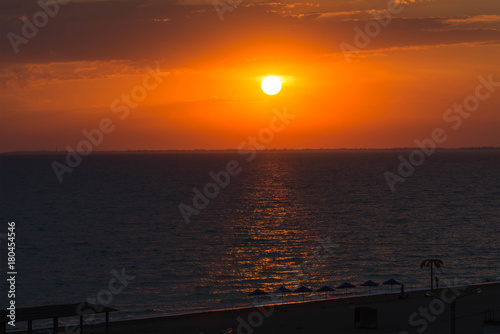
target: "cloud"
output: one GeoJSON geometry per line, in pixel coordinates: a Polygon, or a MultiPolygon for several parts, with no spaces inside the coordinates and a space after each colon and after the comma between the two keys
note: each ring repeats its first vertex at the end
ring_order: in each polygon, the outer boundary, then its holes
{"type": "Polygon", "coordinates": [[[254,5],[266,6],[277,7],[289,8],[306,7],[319,7],[319,3],[305,3],[297,2],[293,3],[273,2],[266,2],[264,3],[260,3],[246,4],[247,6],[254,5]]]}
{"type": "Polygon", "coordinates": [[[155,22],[167,22],[172,20],[169,18],[153,18],[152,21],[155,22]]]}
{"type": "MultiPolygon", "coordinates": [[[[353,43],[356,27],[363,29],[364,25],[373,19],[371,14],[380,10],[370,9],[368,2],[362,1],[355,6],[341,0],[338,11],[324,6],[324,2],[259,2],[255,3],[243,2],[232,11],[226,13],[224,22],[220,21],[212,4],[195,5],[177,2],[147,1],[99,1],[72,2],[60,7],[59,13],[29,41],[28,45],[22,45],[20,53],[15,55],[7,38],[0,39],[0,63],[5,65],[42,64],[57,64],[68,63],[71,68],[98,68],[73,72],[63,68],[54,77],[67,79],[76,76],[97,76],[99,72],[111,74],[102,68],[101,64],[123,64],[125,73],[138,64],[150,64],[161,60],[169,68],[193,68],[197,65],[251,59],[269,58],[286,55],[293,57],[293,52],[303,49],[302,53],[327,52],[338,52],[340,42],[353,43]]],[[[437,45],[457,43],[481,42],[498,40],[498,30],[490,25],[496,25],[499,15],[464,16],[428,18],[393,17],[390,24],[383,28],[383,33],[373,39],[366,50],[417,45],[437,45]],[[480,28],[470,24],[490,24],[480,28]]],[[[0,20],[1,31],[20,33],[23,23],[19,18],[24,15],[30,18],[40,7],[34,2],[23,0],[15,1],[5,0],[0,6],[3,10],[0,20]]],[[[110,65],[111,70],[121,74],[120,66],[110,65]]],[[[8,75],[0,75],[1,80],[13,81],[8,75]]],[[[380,8],[386,5],[385,1],[375,4],[380,8]]],[[[53,73],[50,67],[46,67],[47,73],[53,73]]]]}
{"type": "Polygon", "coordinates": [[[470,16],[458,18],[452,18],[444,19],[444,22],[448,24],[457,25],[462,24],[481,23],[500,22],[500,15],[477,15],[473,16],[470,16]]]}
{"type": "Polygon", "coordinates": [[[116,60],[110,61],[86,61],[64,62],[56,62],[44,64],[35,63],[19,64],[14,64],[0,68],[0,87],[5,88],[21,88],[36,87],[67,80],[81,80],[104,79],[124,77],[137,75],[143,73],[145,68],[141,67],[136,64],[129,61],[116,60]]]}
{"type": "Polygon", "coordinates": [[[314,14],[317,20],[323,20],[335,18],[342,18],[342,20],[354,20],[358,21],[364,18],[367,19],[373,19],[373,14],[381,14],[383,18],[387,11],[386,9],[371,9],[367,10],[356,10],[350,11],[330,12],[326,12],[318,14],[314,14]]]}
{"type": "MultiPolygon", "coordinates": [[[[461,46],[459,47],[472,47],[495,46],[500,46],[500,40],[497,41],[470,42],[455,43],[433,44],[407,45],[409,46],[397,46],[379,49],[363,50],[357,55],[352,55],[355,57],[367,57],[371,55],[380,56],[387,56],[390,52],[401,51],[419,51],[440,48],[461,46]]],[[[337,57],[337,55],[334,56],[337,57]]]]}
{"type": "Polygon", "coordinates": [[[395,0],[394,2],[399,4],[403,4],[405,5],[418,3],[427,2],[433,2],[436,0],[395,0]]]}
{"type": "Polygon", "coordinates": [[[366,13],[367,11],[358,10],[354,10],[352,11],[330,12],[320,13],[322,14],[317,15],[316,19],[320,19],[318,20],[325,19],[329,19],[333,17],[346,16],[358,15],[359,14],[366,13]]]}

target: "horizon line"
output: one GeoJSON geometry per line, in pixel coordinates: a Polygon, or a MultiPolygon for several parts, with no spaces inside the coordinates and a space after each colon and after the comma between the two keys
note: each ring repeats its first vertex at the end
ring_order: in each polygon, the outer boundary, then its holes
{"type": "MultiPolygon", "coordinates": [[[[393,148],[303,148],[301,149],[297,148],[289,149],[285,148],[267,149],[247,149],[243,150],[233,149],[157,149],[117,150],[104,150],[100,151],[94,150],[90,153],[146,153],[189,152],[227,152],[250,151],[254,150],[260,152],[273,151],[271,152],[282,151],[383,151],[406,150],[422,150],[422,147],[395,147],[393,148]]],[[[12,151],[0,152],[0,155],[9,154],[27,154],[31,153],[46,154],[61,154],[68,153],[68,151],[61,151],[57,150],[53,151],[45,150],[27,150],[25,151],[12,151]]],[[[436,147],[433,149],[438,150],[500,150],[500,146],[472,146],[468,147],[458,147],[454,148],[436,147]]]]}

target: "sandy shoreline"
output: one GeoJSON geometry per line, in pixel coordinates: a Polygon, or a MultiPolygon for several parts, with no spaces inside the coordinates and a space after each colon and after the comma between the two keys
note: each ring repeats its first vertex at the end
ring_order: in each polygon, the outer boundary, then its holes
{"type": "MultiPolygon", "coordinates": [[[[399,293],[362,296],[355,296],[348,298],[299,302],[295,303],[247,307],[233,310],[210,311],[143,319],[111,322],[109,334],[155,334],[159,333],[212,334],[224,333],[228,328],[232,328],[234,333],[242,334],[261,333],[313,333],[317,334],[328,333],[402,333],[430,333],[450,333],[450,303],[424,296],[426,291],[414,291],[408,299],[399,299],[399,293]],[[367,329],[355,328],[354,314],[357,307],[369,307],[378,309],[378,329],[367,329]]],[[[485,311],[496,310],[497,320],[500,315],[500,282],[471,285],[467,287],[451,288],[443,288],[435,291],[435,295],[450,301],[459,295],[457,303],[457,333],[470,334],[483,333],[485,311]],[[482,293],[460,298],[478,287],[482,288],[482,293]]],[[[105,334],[104,326],[85,326],[84,333],[105,334]]],[[[77,333],[72,331],[61,331],[61,333],[77,333]]]]}

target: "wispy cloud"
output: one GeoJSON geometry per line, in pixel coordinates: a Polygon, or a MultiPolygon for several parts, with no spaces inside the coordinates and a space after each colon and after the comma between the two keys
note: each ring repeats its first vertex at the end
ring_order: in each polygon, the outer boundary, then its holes
{"type": "Polygon", "coordinates": [[[327,12],[319,14],[316,18],[317,19],[328,19],[334,17],[345,16],[349,16],[356,15],[368,12],[369,11],[356,10],[352,10],[354,11],[349,11],[331,12],[327,12]]]}
{"type": "Polygon", "coordinates": [[[78,80],[115,78],[131,76],[139,74],[143,71],[142,67],[129,61],[111,60],[113,61],[85,61],[63,62],[55,62],[43,64],[32,63],[22,64],[15,64],[3,67],[0,71],[0,86],[5,88],[28,87],[28,86],[35,87],[66,80],[78,80]]]}
{"type": "Polygon", "coordinates": [[[408,5],[409,4],[419,3],[426,2],[433,2],[436,0],[395,0],[395,3],[408,5]]]}
{"type": "Polygon", "coordinates": [[[496,41],[492,41],[470,42],[452,43],[432,44],[413,45],[405,46],[397,46],[386,48],[370,50],[366,51],[366,53],[370,53],[383,54],[386,52],[397,51],[417,51],[426,50],[434,48],[454,47],[458,46],[469,47],[480,47],[489,45],[490,46],[500,46],[500,40],[496,41]]]}
{"type": "Polygon", "coordinates": [[[364,17],[372,19],[374,17],[368,16],[371,14],[378,14],[383,13],[387,11],[386,9],[371,9],[367,10],[362,10],[344,11],[340,11],[326,12],[318,14],[313,14],[316,15],[315,19],[320,20],[324,20],[333,18],[337,18],[344,17],[344,20],[358,20],[353,18],[354,17],[360,18],[364,17]]]}
{"type": "Polygon", "coordinates": [[[302,6],[311,7],[319,7],[319,4],[315,3],[303,3],[299,2],[293,3],[271,2],[272,3],[260,3],[260,5],[264,5],[271,6],[289,8],[294,8],[302,6]]]}
{"type": "Polygon", "coordinates": [[[155,18],[151,20],[154,22],[167,22],[171,20],[170,18],[155,18]]]}
{"type": "Polygon", "coordinates": [[[455,24],[453,25],[461,24],[482,23],[496,22],[500,22],[500,15],[474,15],[476,16],[472,16],[457,18],[449,18],[444,20],[445,23],[450,24],[455,24]]]}

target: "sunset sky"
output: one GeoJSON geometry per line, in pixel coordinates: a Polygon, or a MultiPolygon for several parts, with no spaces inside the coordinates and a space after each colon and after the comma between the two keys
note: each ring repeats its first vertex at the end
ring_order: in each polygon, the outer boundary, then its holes
{"type": "MultiPolygon", "coordinates": [[[[23,15],[30,21],[41,8],[36,2],[23,0],[1,0],[0,79],[0,152],[64,149],[67,145],[74,147],[84,137],[81,130],[97,128],[103,118],[111,119],[116,130],[106,135],[96,150],[234,149],[249,136],[254,136],[263,128],[269,127],[274,108],[283,109],[296,116],[266,147],[295,149],[310,148],[383,148],[416,146],[413,141],[430,137],[434,128],[443,128],[449,136],[443,147],[500,146],[500,86],[455,130],[442,119],[445,111],[475,93],[479,75],[500,82],[500,3],[495,0],[402,1],[396,4],[401,10],[360,51],[350,55],[350,62],[343,54],[340,44],[355,45],[356,29],[364,30],[367,23],[388,9],[387,0],[317,0],[268,2],[244,0],[231,11],[225,11],[222,21],[210,0],[157,1],[153,0],[75,1],[59,5],[58,11],[36,35],[19,45],[17,54],[7,36],[11,32],[22,37],[23,15]],[[122,94],[129,95],[135,86],[142,86],[148,71],[146,67],[157,69],[161,81],[123,120],[110,106],[118,99],[115,109],[126,104],[120,101],[122,94]],[[264,95],[260,86],[261,80],[268,75],[279,76],[284,83],[281,92],[273,96],[264,95]]],[[[150,76],[149,85],[156,84],[155,79],[150,76]]]]}

